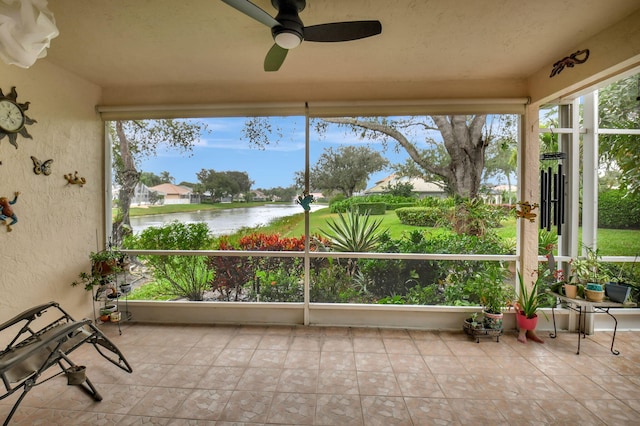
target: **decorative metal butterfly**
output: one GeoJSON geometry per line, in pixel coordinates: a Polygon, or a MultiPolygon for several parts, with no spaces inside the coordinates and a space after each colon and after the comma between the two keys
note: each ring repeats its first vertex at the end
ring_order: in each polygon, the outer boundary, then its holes
{"type": "Polygon", "coordinates": [[[54,160],[52,159],[47,160],[43,162],[39,161],[36,157],[32,156],[31,155],[32,162],[33,160],[33,166],[34,164],[33,170],[36,175],[38,175],[42,174],[46,176],[50,175],[52,173],[51,166],[54,160]]]}

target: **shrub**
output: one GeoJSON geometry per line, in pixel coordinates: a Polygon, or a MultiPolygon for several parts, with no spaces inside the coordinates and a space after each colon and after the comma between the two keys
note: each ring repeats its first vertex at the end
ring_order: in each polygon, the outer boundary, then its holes
{"type": "Polygon", "coordinates": [[[386,211],[387,204],[382,202],[375,203],[359,203],[353,204],[353,211],[358,214],[363,215],[368,213],[370,215],[384,215],[386,211]]]}
{"type": "Polygon", "coordinates": [[[386,203],[386,209],[393,210],[397,204],[415,203],[415,198],[411,197],[395,196],[387,194],[382,194],[380,195],[355,196],[340,201],[332,202],[330,206],[330,213],[345,213],[352,209],[353,205],[361,203],[386,203]]]}
{"type": "Polygon", "coordinates": [[[442,219],[442,213],[439,207],[406,207],[404,208],[400,208],[395,210],[396,215],[402,224],[414,226],[433,227],[442,219]]]}
{"type": "Polygon", "coordinates": [[[479,236],[483,236],[491,229],[500,227],[502,221],[506,219],[507,215],[503,209],[495,205],[486,203],[480,199],[461,199],[456,202],[454,207],[449,210],[449,214],[440,224],[459,234],[465,234],[479,236]]]}
{"type": "Polygon", "coordinates": [[[352,286],[352,280],[345,268],[339,265],[339,262],[333,259],[328,259],[328,263],[323,268],[312,271],[310,278],[310,300],[317,303],[331,303],[352,301],[352,296],[357,292],[352,286]]]}
{"type": "MultiPolygon", "coordinates": [[[[423,303],[441,304],[445,302],[449,304],[470,304],[469,291],[464,291],[464,285],[477,273],[481,275],[493,262],[433,260],[367,259],[359,259],[360,271],[372,281],[368,289],[376,299],[396,295],[405,296],[413,295],[411,301],[419,300],[423,303]]],[[[386,233],[381,237],[378,251],[389,253],[431,253],[506,254],[511,248],[492,233],[482,237],[466,235],[461,236],[450,233],[428,234],[417,230],[406,234],[399,239],[392,239],[386,233]]],[[[410,303],[408,298],[405,302],[410,303]]]]}
{"type": "Polygon", "coordinates": [[[609,190],[611,191],[601,192],[598,196],[598,223],[600,228],[629,229],[640,229],[640,196],[635,196],[625,191],[617,190],[609,190]]]}
{"type": "MultiPolygon", "coordinates": [[[[139,258],[149,266],[150,266],[157,281],[170,283],[171,293],[176,297],[199,301],[203,300],[204,292],[210,288],[210,284],[214,274],[208,267],[208,262],[201,256],[182,256],[174,255],[168,256],[146,255],[139,258]]],[[[153,250],[201,250],[210,249],[213,240],[209,233],[209,229],[206,223],[196,223],[186,224],[175,221],[159,227],[150,227],[144,230],[138,235],[133,235],[126,238],[123,246],[130,249],[153,250]]]]}
{"type": "Polygon", "coordinates": [[[287,269],[281,268],[271,272],[261,271],[256,272],[256,284],[253,289],[252,293],[253,299],[263,302],[299,302],[303,301],[304,288],[303,281],[302,275],[292,274],[287,269]]]}

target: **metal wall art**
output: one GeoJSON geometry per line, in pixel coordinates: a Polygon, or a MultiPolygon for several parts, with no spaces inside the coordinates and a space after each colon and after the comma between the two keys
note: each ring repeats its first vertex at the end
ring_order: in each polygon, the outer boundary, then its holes
{"type": "Polygon", "coordinates": [[[70,184],[78,185],[81,187],[86,183],[86,179],[83,177],[79,177],[77,172],[76,170],[74,174],[68,173],[70,174],[65,174],[64,177],[67,181],[69,185],[70,184]]]}
{"type": "Polygon", "coordinates": [[[523,202],[518,202],[517,204],[522,210],[516,210],[516,218],[520,218],[529,220],[530,222],[534,222],[537,215],[531,211],[539,207],[538,203],[531,204],[528,200],[523,202]]]}
{"type": "Polygon", "coordinates": [[[582,64],[586,62],[589,57],[589,49],[584,49],[575,52],[569,56],[562,59],[553,64],[553,68],[551,73],[549,77],[551,78],[560,73],[566,67],[573,68],[577,64],[582,64]]]}
{"type": "Polygon", "coordinates": [[[12,207],[17,201],[18,197],[21,194],[18,192],[14,192],[14,197],[11,202],[7,197],[0,197],[0,220],[4,221],[8,232],[12,232],[12,225],[16,224],[18,221],[17,217],[12,207]]]}
{"type": "Polygon", "coordinates": [[[302,206],[305,211],[310,211],[310,204],[315,201],[313,195],[310,195],[308,192],[304,191],[303,194],[298,196],[296,200],[296,203],[302,206]]]}
{"type": "Polygon", "coordinates": [[[36,175],[43,175],[48,176],[52,173],[51,166],[54,160],[50,159],[42,162],[35,157],[31,155],[31,159],[33,163],[33,170],[36,175]]]}

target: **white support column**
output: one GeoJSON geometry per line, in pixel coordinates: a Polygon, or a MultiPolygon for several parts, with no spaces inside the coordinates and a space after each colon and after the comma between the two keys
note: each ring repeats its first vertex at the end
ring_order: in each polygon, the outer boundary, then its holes
{"type": "MultiPolygon", "coordinates": [[[[538,203],[540,198],[539,173],[539,104],[527,105],[521,131],[522,141],[518,157],[520,162],[519,167],[520,172],[518,189],[520,202],[538,203]]],[[[523,219],[518,219],[518,238],[521,267],[523,276],[530,276],[538,267],[538,242],[539,210],[535,210],[537,217],[535,222],[523,219]]]]}
{"type": "MultiPolygon", "coordinates": [[[[582,218],[582,255],[586,255],[585,246],[597,250],[598,203],[598,165],[599,161],[598,154],[598,92],[595,91],[588,94],[584,95],[583,125],[587,130],[583,137],[583,195],[582,218]]],[[[585,325],[585,332],[588,334],[594,334],[594,315],[587,315],[587,321],[585,325]]]]}
{"type": "Polygon", "coordinates": [[[584,96],[583,124],[587,131],[583,138],[583,195],[582,218],[582,239],[583,245],[596,249],[597,245],[598,190],[598,94],[596,90],[584,96]]]}

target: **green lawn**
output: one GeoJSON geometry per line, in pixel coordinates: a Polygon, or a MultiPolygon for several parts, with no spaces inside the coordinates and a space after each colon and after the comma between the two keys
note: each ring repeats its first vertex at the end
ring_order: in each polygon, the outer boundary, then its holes
{"type": "MultiPolygon", "coordinates": [[[[601,256],[631,256],[640,255],[640,230],[598,229],[598,246],[601,256]]],[[[284,237],[298,237],[304,234],[304,212],[296,215],[274,221],[269,226],[258,228],[258,232],[275,232],[284,237]]],[[[415,229],[429,230],[433,232],[438,232],[437,228],[426,228],[404,225],[400,223],[394,211],[387,211],[384,216],[371,216],[375,218],[382,218],[381,228],[389,229],[392,238],[399,238],[403,232],[415,229]]],[[[328,229],[327,220],[336,220],[338,214],[331,214],[327,207],[310,213],[310,234],[316,234],[321,229],[328,229]]],[[[516,238],[516,218],[510,218],[496,231],[501,238],[516,238]]],[[[579,243],[581,243],[582,228],[579,232],[579,243]]]]}

